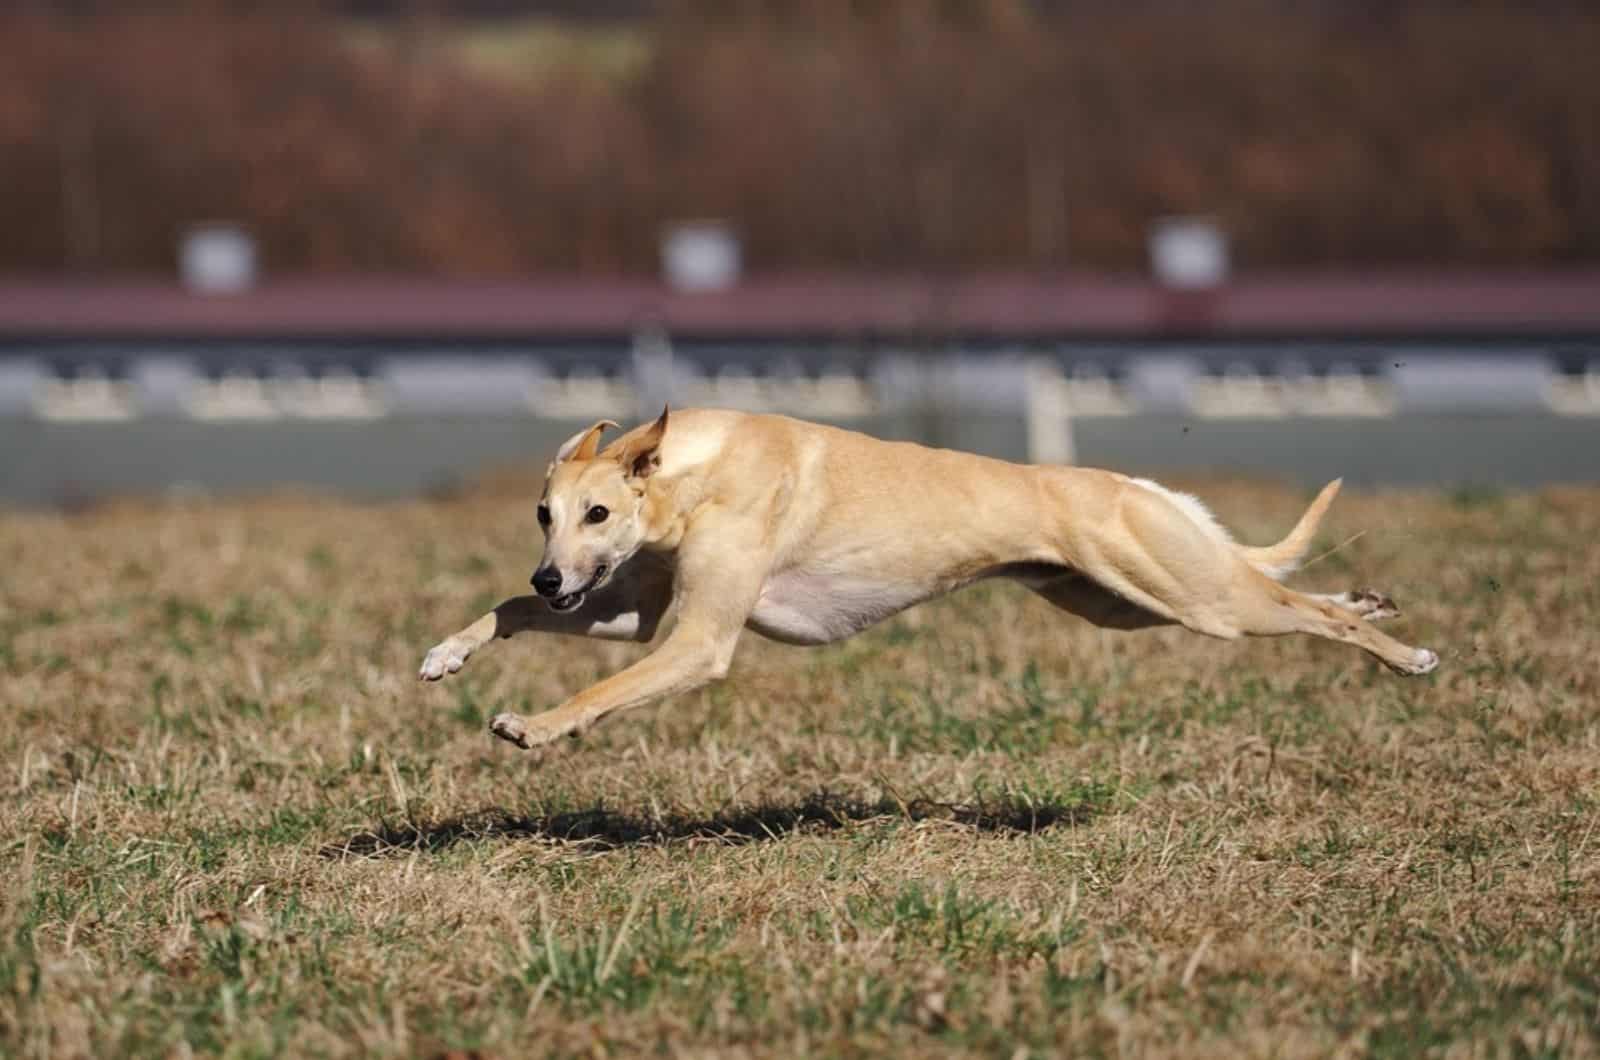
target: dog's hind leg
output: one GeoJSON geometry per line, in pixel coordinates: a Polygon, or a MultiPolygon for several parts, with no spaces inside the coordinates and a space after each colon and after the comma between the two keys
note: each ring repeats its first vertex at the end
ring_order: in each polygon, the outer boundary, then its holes
{"type": "Polygon", "coordinates": [[[1367,621],[1378,621],[1398,617],[1402,612],[1390,597],[1374,589],[1367,588],[1341,593],[1304,593],[1310,600],[1327,602],[1355,613],[1367,621]]]}
{"type": "Polygon", "coordinates": [[[1125,600],[1194,631],[1226,639],[1305,633],[1359,646],[1400,674],[1424,674],[1437,667],[1438,657],[1431,651],[1407,646],[1380,632],[1349,607],[1287,589],[1250,564],[1228,543],[1207,532],[1154,491],[1134,488],[1123,491],[1113,511],[1075,539],[1073,553],[1065,558],[1085,574],[1125,600]]]}
{"type": "Polygon", "coordinates": [[[1439,657],[1430,650],[1408,646],[1380,632],[1363,619],[1368,617],[1339,604],[1286,588],[1263,576],[1236,587],[1229,599],[1229,609],[1242,632],[1252,635],[1277,635],[1291,633],[1305,633],[1357,646],[1373,655],[1395,672],[1406,675],[1426,674],[1436,668],[1439,657]]]}
{"type": "MultiPolygon", "coordinates": [[[[1347,594],[1336,594],[1333,600],[1300,593],[1283,586],[1242,562],[1225,585],[1207,584],[1205,593],[1195,594],[1191,585],[1163,600],[1160,588],[1152,594],[1176,616],[1170,620],[1108,592],[1087,611],[1057,603],[1099,624],[1128,629],[1177,622],[1194,631],[1230,640],[1239,636],[1271,636],[1304,633],[1357,646],[1370,653],[1395,672],[1409,676],[1430,673],[1439,663],[1434,651],[1410,647],[1378,631],[1369,622],[1383,616],[1384,607],[1363,597],[1360,604],[1371,609],[1364,614],[1336,602],[1347,594]]],[[[1080,590],[1075,601],[1094,601],[1093,595],[1080,590]]]]}
{"type": "Polygon", "coordinates": [[[1100,627],[1121,630],[1133,630],[1174,624],[1176,620],[1159,615],[1120,596],[1084,576],[1072,574],[1041,584],[1030,584],[1029,588],[1057,607],[1100,627]]]}

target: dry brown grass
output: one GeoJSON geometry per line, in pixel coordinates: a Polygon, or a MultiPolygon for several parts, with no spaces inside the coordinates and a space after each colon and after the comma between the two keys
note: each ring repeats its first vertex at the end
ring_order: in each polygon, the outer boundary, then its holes
{"type": "MultiPolygon", "coordinates": [[[[536,551],[532,504],[498,490],[447,503],[364,508],[299,499],[0,518],[0,665],[5,691],[0,787],[0,1053],[16,1055],[482,1053],[988,1054],[1389,1055],[1595,1055],[1600,977],[1600,727],[1595,713],[1600,636],[1600,492],[1572,490],[1525,496],[1345,496],[1335,508],[1325,544],[1369,531],[1300,579],[1330,589],[1373,583],[1401,601],[1403,636],[1444,656],[1435,677],[1402,682],[1346,648],[1296,639],[1223,645],[1180,633],[1106,634],[1065,619],[1020,591],[986,587],[916,611],[839,647],[805,652],[748,640],[726,684],[609,724],[580,743],[535,758],[488,738],[486,716],[553,703],[633,656],[638,648],[534,637],[494,645],[443,686],[419,687],[412,674],[424,649],[524,581],[536,551]]],[[[1290,523],[1304,497],[1260,486],[1215,483],[1205,492],[1243,537],[1263,540],[1290,523]]]]}

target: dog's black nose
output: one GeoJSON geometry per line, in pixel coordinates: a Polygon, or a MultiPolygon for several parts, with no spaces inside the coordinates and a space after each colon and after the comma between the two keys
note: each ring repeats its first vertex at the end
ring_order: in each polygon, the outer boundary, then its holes
{"type": "Polygon", "coordinates": [[[563,579],[559,571],[554,568],[548,567],[537,570],[531,578],[530,583],[540,595],[547,598],[556,596],[561,588],[563,579]]]}

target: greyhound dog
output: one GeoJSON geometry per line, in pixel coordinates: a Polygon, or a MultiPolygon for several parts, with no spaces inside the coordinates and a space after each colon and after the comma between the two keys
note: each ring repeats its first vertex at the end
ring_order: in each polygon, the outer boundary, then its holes
{"type": "Polygon", "coordinates": [[[1341,482],[1326,485],[1283,541],[1265,548],[1237,544],[1197,499],[1115,472],[1064,466],[1031,466],[897,442],[779,416],[684,409],[632,430],[601,449],[604,420],[568,439],[549,467],[537,513],[545,537],[543,557],[531,580],[537,596],[515,596],[427,652],[418,676],[432,681],[459,670],[471,655],[494,638],[535,631],[647,642],[671,610],[676,621],[657,649],[638,662],[537,716],[501,714],[490,723],[493,734],[527,749],[580,733],[611,714],[724,677],[744,628],[790,644],[819,645],[843,639],[913,605],[983,579],[1003,577],[1019,582],[1060,608],[1099,626],[1125,630],[1173,624],[1219,639],[1303,633],[1358,646],[1401,675],[1427,674],[1438,665],[1436,653],[1399,643],[1368,624],[1399,613],[1387,596],[1368,590],[1321,595],[1296,592],[1278,583],[1302,558],[1341,482]]]}

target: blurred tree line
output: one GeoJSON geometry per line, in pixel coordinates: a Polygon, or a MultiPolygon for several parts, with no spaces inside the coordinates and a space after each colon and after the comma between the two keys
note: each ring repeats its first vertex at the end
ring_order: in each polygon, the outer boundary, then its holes
{"type": "Polygon", "coordinates": [[[479,274],[568,269],[595,274],[654,270],[661,224],[705,215],[733,220],[755,268],[1139,267],[1149,220],[1168,213],[1212,213],[1226,224],[1243,267],[1433,263],[1548,265],[1600,259],[1600,4],[1263,0],[663,0],[635,19],[647,57],[624,77],[574,61],[550,63],[525,78],[492,76],[427,43],[451,14],[448,3],[386,3],[384,47],[357,47],[337,5],[208,2],[129,13],[127,6],[40,2],[0,15],[0,270],[168,270],[184,226],[217,217],[247,222],[272,270],[369,268],[479,274]]]}

